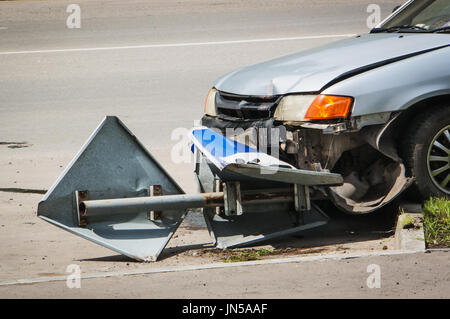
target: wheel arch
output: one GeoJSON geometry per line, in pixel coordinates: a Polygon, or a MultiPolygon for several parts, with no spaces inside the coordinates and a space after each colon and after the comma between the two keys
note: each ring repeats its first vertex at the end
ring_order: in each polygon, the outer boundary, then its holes
{"type": "Polygon", "coordinates": [[[450,93],[443,94],[425,98],[415,102],[407,108],[400,112],[389,122],[386,125],[380,133],[377,144],[380,151],[396,149],[399,153],[399,158],[402,158],[400,143],[404,138],[408,131],[409,127],[413,121],[427,110],[432,104],[437,105],[442,105],[448,102],[448,107],[450,107],[450,93]]]}

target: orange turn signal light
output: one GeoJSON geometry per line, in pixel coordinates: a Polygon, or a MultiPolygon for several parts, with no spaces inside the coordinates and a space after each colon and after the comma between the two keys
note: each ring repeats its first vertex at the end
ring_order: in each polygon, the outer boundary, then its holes
{"type": "Polygon", "coordinates": [[[338,96],[324,95],[318,95],[311,104],[308,109],[306,113],[304,118],[314,120],[326,119],[330,119],[347,118],[350,112],[353,102],[353,98],[349,97],[338,96]]]}

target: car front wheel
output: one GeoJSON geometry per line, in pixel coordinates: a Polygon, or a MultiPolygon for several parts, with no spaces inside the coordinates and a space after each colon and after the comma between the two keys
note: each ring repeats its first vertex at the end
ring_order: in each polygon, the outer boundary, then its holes
{"type": "Polygon", "coordinates": [[[450,197],[450,106],[442,106],[438,107],[434,107],[431,112],[417,116],[409,130],[407,135],[404,154],[405,163],[410,174],[415,177],[415,183],[418,190],[422,196],[426,199],[431,196],[442,197],[450,197]]]}

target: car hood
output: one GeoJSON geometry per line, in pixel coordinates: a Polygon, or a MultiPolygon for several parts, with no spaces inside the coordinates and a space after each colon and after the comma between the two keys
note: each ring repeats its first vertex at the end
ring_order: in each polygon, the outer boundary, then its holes
{"type": "Polygon", "coordinates": [[[450,44],[450,38],[449,34],[391,33],[380,33],[357,36],[301,52],[281,57],[265,62],[242,68],[221,77],[214,83],[214,87],[221,91],[241,95],[264,96],[280,95],[299,92],[319,92],[329,85],[349,76],[369,70],[387,63],[402,59],[450,44]]]}

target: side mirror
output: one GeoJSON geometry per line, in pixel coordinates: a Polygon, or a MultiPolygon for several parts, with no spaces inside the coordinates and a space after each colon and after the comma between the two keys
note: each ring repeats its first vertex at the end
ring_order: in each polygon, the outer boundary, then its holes
{"type": "Polygon", "coordinates": [[[402,5],[398,5],[395,7],[394,8],[392,12],[393,13],[398,10],[401,6],[402,5]]]}

